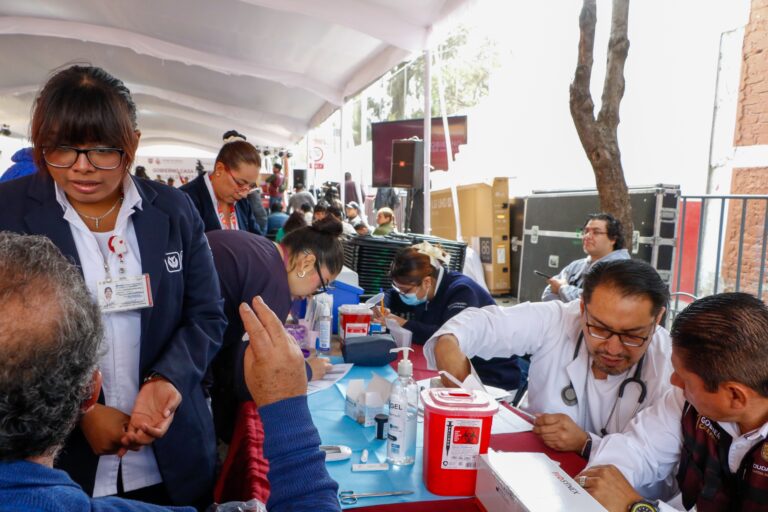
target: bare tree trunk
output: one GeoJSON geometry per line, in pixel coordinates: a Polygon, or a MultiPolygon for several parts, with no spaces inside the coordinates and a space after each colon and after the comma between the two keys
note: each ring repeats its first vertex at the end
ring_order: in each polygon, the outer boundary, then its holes
{"type": "Polygon", "coordinates": [[[596,120],[594,116],[594,104],[590,90],[596,20],[596,0],[584,0],[579,20],[580,34],[577,68],[570,89],[570,109],[578,135],[595,174],[601,210],[612,214],[623,223],[626,242],[631,244],[633,228],[629,195],[623,172],[617,134],[619,120],[619,109],[625,86],[623,71],[629,48],[627,27],[629,0],[613,0],[613,6],[606,74],[603,88],[601,109],[596,120]]]}

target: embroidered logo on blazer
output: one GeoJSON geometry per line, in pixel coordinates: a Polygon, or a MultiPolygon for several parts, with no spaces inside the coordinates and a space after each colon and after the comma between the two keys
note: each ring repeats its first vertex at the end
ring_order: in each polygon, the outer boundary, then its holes
{"type": "Polygon", "coordinates": [[[709,436],[717,440],[720,440],[720,433],[715,427],[712,422],[709,418],[703,416],[699,416],[697,427],[702,430],[706,432],[709,436]]]}
{"type": "Polygon", "coordinates": [[[165,254],[165,265],[168,272],[171,273],[178,272],[182,270],[181,252],[171,252],[165,254]]]}

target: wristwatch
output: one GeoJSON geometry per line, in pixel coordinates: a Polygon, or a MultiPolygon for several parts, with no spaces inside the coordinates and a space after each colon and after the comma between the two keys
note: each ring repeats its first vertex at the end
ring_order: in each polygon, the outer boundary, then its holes
{"type": "Polygon", "coordinates": [[[659,512],[658,501],[655,502],[646,500],[643,500],[636,502],[629,507],[628,512],[659,512]]]}
{"type": "Polygon", "coordinates": [[[142,384],[143,385],[154,380],[161,379],[168,380],[160,374],[156,372],[152,372],[149,374],[143,379],[142,384]]]}

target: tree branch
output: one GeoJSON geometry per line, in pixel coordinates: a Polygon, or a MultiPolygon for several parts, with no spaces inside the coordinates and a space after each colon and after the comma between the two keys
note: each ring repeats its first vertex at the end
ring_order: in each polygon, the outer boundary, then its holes
{"type": "Polygon", "coordinates": [[[631,240],[632,230],[631,204],[623,172],[617,134],[619,119],[619,108],[625,88],[623,70],[628,53],[627,25],[629,0],[614,0],[605,80],[603,89],[601,110],[596,120],[590,89],[596,21],[596,0],[584,0],[579,19],[580,35],[576,73],[570,87],[570,109],[579,138],[594,172],[602,211],[614,214],[622,223],[627,240],[631,240]]]}
{"type": "Polygon", "coordinates": [[[594,114],[594,103],[590,92],[596,21],[596,0],[584,0],[579,19],[580,35],[578,48],[577,65],[574,77],[570,87],[570,110],[579,137],[583,147],[589,158],[592,162],[592,155],[601,142],[594,114]]]}
{"type": "Polygon", "coordinates": [[[625,81],[623,72],[629,49],[628,30],[628,22],[629,0],[613,0],[611,31],[608,47],[606,72],[602,96],[602,104],[597,123],[603,124],[614,133],[619,125],[619,108],[625,89],[625,81]]]}

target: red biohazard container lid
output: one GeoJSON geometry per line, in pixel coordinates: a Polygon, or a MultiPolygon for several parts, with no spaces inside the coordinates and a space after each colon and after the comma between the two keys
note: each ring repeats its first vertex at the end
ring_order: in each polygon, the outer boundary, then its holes
{"type": "Polygon", "coordinates": [[[426,410],[440,414],[452,414],[463,413],[476,417],[493,416],[498,410],[498,403],[489,395],[482,391],[473,390],[469,391],[456,388],[431,388],[422,391],[422,397],[426,410]]]}

